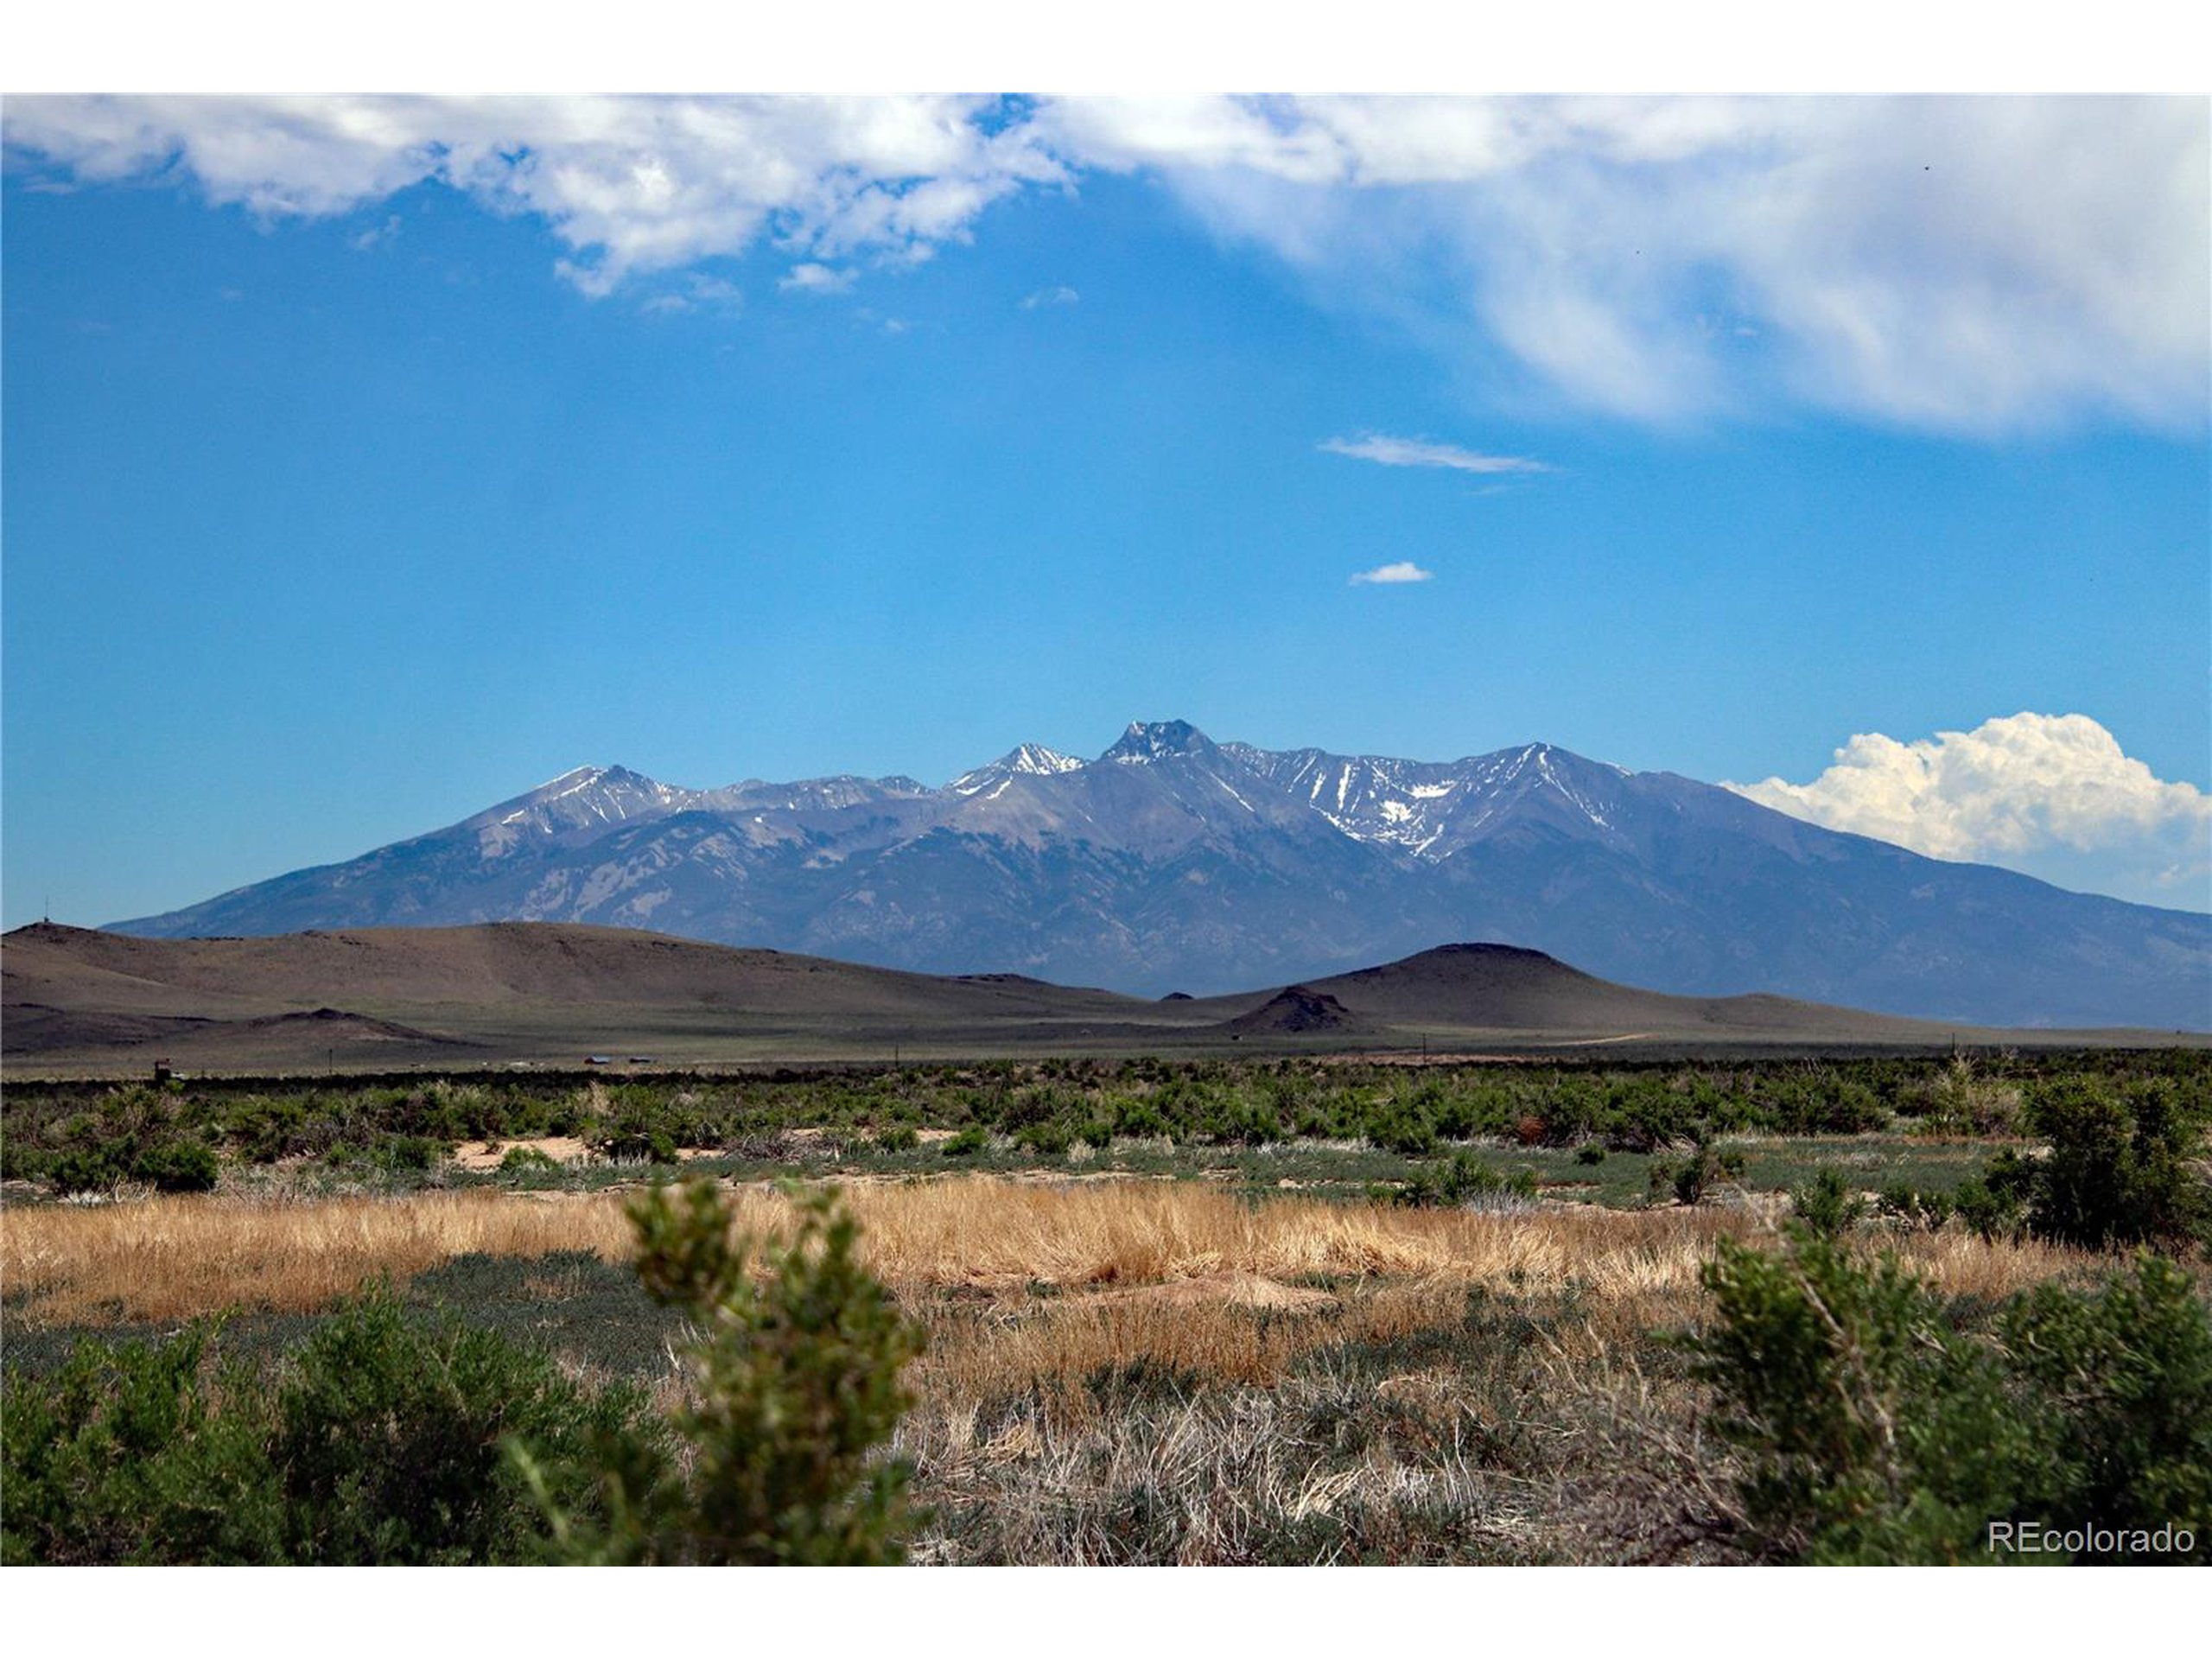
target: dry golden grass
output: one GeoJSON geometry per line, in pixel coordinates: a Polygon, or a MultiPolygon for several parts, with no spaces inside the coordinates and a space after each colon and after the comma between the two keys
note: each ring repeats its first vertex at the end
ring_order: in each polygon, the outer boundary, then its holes
{"type": "MultiPolygon", "coordinates": [[[[1671,1366],[1652,1366],[1654,1334],[1695,1325],[1707,1311],[1698,1271],[1723,1236],[1758,1236],[1771,1226],[1759,1206],[1632,1212],[1562,1206],[1495,1213],[1341,1205],[1286,1196],[1250,1205],[1215,1188],[1148,1181],[1042,1183],[965,1176],[906,1185],[855,1184],[848,1190],[868,1259],[929,1333],[906,1377],[918,1399],[898,1433],[932,1522],[914,1548],[926,1560],[1727,1560],[1735,1499],[1726,1450],[1709,1442],[1701,1394],[1671,1366]]],[[[465,1252],[526,1257],[580,1248],[620,1261],[632,1247],[622,1194],[475,1193],[302,1201],[219,1196],[0,1211],[0,1272],[10,1327],[175,1320],[233,1306],[312,1311],[384,1274],[400,1281],[465,1252]]],[[[1893,1238],[1889,1245],[1940,1290],[1993,1298],[2095,1268],[2093,1257],[1949,1232],[1893,1238]]],[[[776,1232],[791,1220],[790,1201],[771,1188],[733,1193],[740,1229],[776,1232]]],[[[666,1406],[683,1388],[673,1371],[655,1389],[666,1406]]]]}
{"type": "Polygon", "coordinates": [[[303,1311],[321,1307],[385,1274],[400,1281],[467,1252],[533,1256],[563,1249],[590,1249],[617,1259],[631,1249],[630,1230],[617,1200],[604,1197],[425,1194],[403,1198],[352,1198],[317,1201],[244,1202],[222,1197],[152,1198],[141,1202],[10,1209],[0,1214],[0,1284],[23,1305],[11,1317],[35,1325],[182,1320],[232,1307],[303,1311]]]}
{"type": "MultiPolygon", "coordinates": [[[[1064,1187],[976,1177],[849,1189],[869,1264],[904,1296],[950,1285],[1010,1290],[1038,1282],[1077,1294],[1192,1281],[1195,1294],[1173,1300],[1068,1297],[1084,1313],[1057,1319],[1069,1347],[1109,1354],[1141,1330],[1186,1332],[1173,1342],[1227,1360],[1231,1334],[1205,1335],[1208,1318],[1235,1313],[1249,1348],[1252,1320],[1228,1304],[1283,1300],[1255,1294],[1255,1281],[1386,1280],[1402,1284],[1492,1282],[1534,1291],[1580,1284],[1599,1306],[1688,1294],[1716,1238],[1754,1226],[1741,1211],[1700,1209],[1628,1212],[1564,1206],[1506,1213],[1393,1209],[1284,1198],[1254,1205],[1202,1185],[1148,1182],[1089,1182],[1064,1187]]],[[[180,1197],[104,1205],[15,1207],[0,1213],[0,1277],[20,1321],[42,1325],[186,1319],[229,1307],[316,1309],[384,1274],[402,1280],[464,1252],[518,1256],[581,1248],[620,1260],[632,1246],[620,1193],[441,1194],[294,1201],[180,1197]]],[[[2065,1273],[2080,1258],[2037,1245],[1995,1245],[1951,1234],[1905,1240],[1902,1254],[1942,1289],[1997,1295],[2065,1273]]],[[[772,1233],[789,1223],[790,1203],[772,1188],[747,1187],[734,1193],[740,1228],[772,1233]]]]}

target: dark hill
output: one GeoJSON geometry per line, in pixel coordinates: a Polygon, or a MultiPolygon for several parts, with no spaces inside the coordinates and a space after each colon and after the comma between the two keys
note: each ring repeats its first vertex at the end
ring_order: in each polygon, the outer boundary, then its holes
{"type": "Polygon", "coordinates": [[[1841,1039],[1859,1034],[1878,1041],[1911,1032],[1936,1041],[1948,1027],[1762,995],[1720,998],[1677,997],[1598,979],[1539,951],[1498,944],[1467,944],[1443,946],[1388,964],[1313,982],[1313,990],[1328,994],[1351,1014],[1370,1025],[1670,1035],[1700,1030],[1783,1033],[1816,1029],[1841,1039]]]}
{"type": "MultiPolygon", "coordinates": [[[[800,1058],[961,1058],[1020,1053],[1227,1052],[1227,1044],[1305,1051],[1403,1048],[1454,1033],[1525,1050],[1606,1040],[1702,1050],[1940,1046],[1952,1039],[2017,1041],[2024,1034],[1957,1029],[1773,997],[1682,998],[1612,984],[1533,950],[1500,945],[1447,945],[1377,968],[1243,995],[1151,1002],[1007,974],[940,978],[772,951],[726,948],[626,930],[536,923],[174,941],[132,938],[38,924],[0,941],[1,1034],[9,1062],[51,1072],[136,1071],[156,1055],[199,1070],[367,1069],[530,1061],[577,1065],[587,1052],[652,1052],[664,1066],[800,1058]]],[[[2141,1033],[2101,1034],[2107,1041],[2173,1040],[2141,1033]]]]}
{"type": "Polygon", "coordinates": [[[1302,1035],[1317,1033],[1369,1033],[1379,1029],[1372,1022],[1353,1016],[1337,997],[1301,984],[1284,988],[1259,1007],[1224,1022],[1224,1029],[1240,1035],[1262,1034],[1302,1035]]]}

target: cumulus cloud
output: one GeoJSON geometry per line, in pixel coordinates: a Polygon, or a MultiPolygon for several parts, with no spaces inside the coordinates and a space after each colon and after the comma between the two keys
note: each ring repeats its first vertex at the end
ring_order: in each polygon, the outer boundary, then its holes
{"type": "Polygon", "coordinates": [[[493,211],[539,216],[569,252],[556,268],[588,294],[607,294],[632,276],[744,251],[763,239],[818,261],[863,254],[910,263],[968,236],[974,219],[991,202],[1025,186],[1060,182],[1067,175],[1030,125],[987,123],[995,101],[965,98],[378,98],[32,97],[8,100],[4,136],[11,156],[91,181],[169,176],[192,179],[212,202],[237,205],[270,219],[346,213],[432,180],[465,192],[493,211]]]}
{"type": "Polygon", "coordinates": [[[779,289],[824,294],[845,293],[854,285],[859,273],[852,268],[838,269],[810,261],[795,265],[778,283],[779,289]]]}
{"type": "Polygon", "coordinates": [[[1034,310],[1041,308],[1072,305],[1079,302],[1080,296],[1077,290],[1065,284],[1032,292],[1020,302],[1020,309],[1034,310]]]}
{"type": "Polygon", "coordinates": [[[1388,585],[1423,582],[1433,580],[1433,573],[1408,560],[1384,564],[1370,570],[1356,574],[1350,578],[1351,585],[1388,585]]]}
{"type": "Polygon", "coordinates": [[[915,262],[970,237],[990,204],[1027,189],[1070,188],[1101,170],[1156,176],[1224,238],[1262,249],[1295,270],[1321,300],[1377,314],[1506,391],[1637,420],[1666,423],[1796,404],[1914,429],[1982,435],[2096,416],[2189,430],[2202,427],[2212,335],[2212,112],[2192,98],[1371,99],[982,99],[961,98],[271,99],[33,97],[7,101],[9,155],[40,185],[172,177],[270,219],[353,213],[429,180],[466,192],[493,211],[539,216],[567,251],[557,268],[588,293],[768,243],[804,264],[915,262]]]}
{"type": "Polygon", "coordinates": [[[2143,761],[2126,755],[2113,734],[2088,715],[2024,713],[1989,720],[1971,732],[1939,732],[1935,737],[1904,742],[1880,734],[1855,734],[1834,756],[1834,765],[1805,785],[1772,777],[1758,784],[1726,785],[1764,805],[1833,829],[1872,836],[1943,859],[1995,862],[2072,885],[2086,885],[2141,901],[2205,908],[2212,900],[2212,798],[2189,783],[2160,780],[2143,761]]]}
{"type": "Polygon", "coordinates": [[[1526,458],[1482,454],[1449,444],[1378,435],[1369,435],[1355,439],[1331,438],[1319,446],[1324,451],[1393,467],[1438,467],[1481,474],[1537,473],[1552,470],[1544,463],[1526,458]]]}

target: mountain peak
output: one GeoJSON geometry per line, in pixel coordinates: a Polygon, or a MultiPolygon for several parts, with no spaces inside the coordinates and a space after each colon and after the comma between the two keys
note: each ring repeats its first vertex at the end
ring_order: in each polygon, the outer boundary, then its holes
{"type": "Polygon", "coordinates": [[[1084,764],[1079,759],[1036,743],[1023,743],[1001,758],[995,764],[1010,772],[1036,775],[1053,775],[1077,769],[1084,764]]]}
{"type": "Polygon", "coordinates": [[[995,785],[1001,787],[1015,776],[1052,776],[1079,769],[1085,764],[1079,759],[1035,743],[1023,743],[993,762],[963,774],[946,785],[949,792],[965,797],[995,785]]]}
{"type": "Polygon", "coordinates": [[[1171,720],[1150,722],[1133,721],[1118,741],[1100,756],[1101,761],[1141,763],[1169,756],[1211,753],[1217,746],[1187,721],[1171,720]]]}

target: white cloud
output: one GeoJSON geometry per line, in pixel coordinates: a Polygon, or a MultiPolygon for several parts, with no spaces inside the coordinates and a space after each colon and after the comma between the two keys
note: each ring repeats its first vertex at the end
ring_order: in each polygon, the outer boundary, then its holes
{"type": "Polygon", "coordinates": [[[1370,570],[1356,574],[1349,579],[1352,585],[1389,585],[1424,582],[1433,579],[1433,573],[1408,560],[1382,565],[1370,570]]]}
{"type": "Polygon", "coordinates": [[[2002,863],[2069,885],[2088,885],[2141,901],[2205,908],[2212,903],[2212,798],[2188,783],[2160,780],[2142,760],[2127,756],[2112,733],[2088,715],[2022,714],[1990,720],[1971,732],[1947,732],[1907,743],[1879,734],[1857,734],[1835,753],[1835,764],[1803,785],[1772,777],[1758,784],[1726,785],[1764,805],[1827,827],[1883,839],[1939,858],[2002,863]]]}
{"type": "Polygon", "coordinates": [[[386,217],[381,225],[365,230],[349,238],[349,245],[357,251],[368,251],[381,243],[396,238],[401,230],[402,221],[399,215],[394,214],[386,217]]]}
{"type": "Polygon", "coordinates": [[[1366,435],[1356,439],[1332,438],[1318,446],[1324,451],[1389,466],[1445,468],[1481,474],[1538,473],[1552,470],[1544,463],[1522,457],[1485,454],[1445,443],[1377,435],[1366,435]]]}
{"type": "Polygon", "coordinates": [[[84,182],[168,175],[192,178],[209,199],[273,219],[346,213],[429,180],[464,191],[494,211],[541,216],[569,253],[556,268],[589,294],[605,295],[632,276],[741,252],[762,240],[820,260],[862,254],[910,263],[968,236],[971,220],[990,202],[1025,185],[1060,182],[1067,175],[1027,123],[987,130],[978,118],[998,106],[990,100],[958,98],[10,98],[4,128],[12,157],[38,160],[84,182]]]}
{"type": "Polygon", "coordinates": [[[825,294],[836,294],[849,291],[857,279],[858,270],[850,268],[840,269],[812,262],[797,264],[778,284],[779,289],[825,294]]]}
{"type": "Polygon", "coordinates": [[[1032,292],[1020,302],[1020,309],[1034,310],[1041,308],[1067,306],[1079,302],[1080,296],[1077,290],[1065,284],[1032,292]]]}
{"type": "Polygon", "coordinates": [[[1505,391],[1654,423],[1797,404],[1920,429],[1983,435],[2094,417],[2197,430],[2212,349],[2212,111],[2194,98],[1367,99],[987,99],[953,98],[29,98],[7,100],[6,143],[37,185],[174,176],[267,218],[350,213],[429,180],[466,192],[493,211],[540,216],[567,251],[556,268],[588,293],[769,243],[805,265],[858,259],[908,264],[970,237],[988,206],[1023,189],[1069,188],[1091,170],[1154,174],[1224,238],[1266,249],[1296,270],[1318,298],[1382,316],[1505,391]]]}
{"type": "Polygon", "coordinates": [[[1391,99],[1382,99],[1100,100],[1050,105],[1042,117],[1060,150],[1099,167],[1157,171],[1222,236],[1264,246],[1305,275],[1325,300],[1383,315],[1510,388],[1634,419],[1666,422],[1793,401],[1901,426],[1980,435],[2098,415],[2166,427],[2201,428],[2212,333],[2205,297],[2212,281],[2207,105],[2196,99],[1944,98],[1391,99]],[[1703,326],[1717,306],[1732,317],[1725,334],[1703,326]]]}
{"type": "Polygon", "coordinates": [[[639,308],[645,315],[671,315],[696,309],[729,311],[741,309],[743,300],[742,289],[728,280],[691,272],[678,289],[664,289],[641,301],[639,308]]]}

